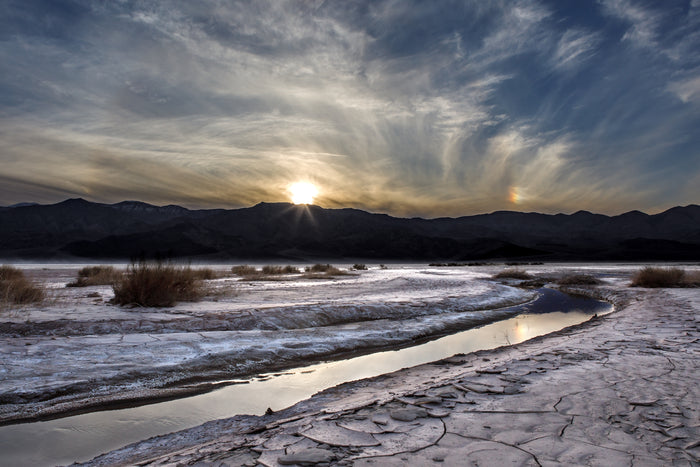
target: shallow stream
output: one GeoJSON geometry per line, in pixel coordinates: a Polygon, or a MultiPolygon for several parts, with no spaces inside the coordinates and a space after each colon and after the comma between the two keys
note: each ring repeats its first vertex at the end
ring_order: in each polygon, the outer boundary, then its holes
{"type": "Polygon", "coordinates": [[[514,344],[586,321],[594,314],[602,314],[613,310],[610,304],[590,299],[572,297],[550,289],[541,289],[539,298],[532,302],[514,307],[520,314],[512,318],[447,336],[415,346],[298,368],[274,375],[262,375],[243,384],[233,384],[211,392],[175,400],[124,409],[95,412],[46,421],[0,427],[0,466],[30,465],[37,466],[63,464],[88,460],[97,455],[146,438],[196,426],[210,420],[229,417],[238,414],[263,414],[268,407],[277,410],[290,406],[322,390],[345,382],[374,376],[464,353],[514,344]]]}

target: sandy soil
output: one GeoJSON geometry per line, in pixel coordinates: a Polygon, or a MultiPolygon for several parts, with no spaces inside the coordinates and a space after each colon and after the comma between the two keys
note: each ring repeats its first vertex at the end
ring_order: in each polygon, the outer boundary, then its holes
{"type": "Polygon", "coordinates": [[[618,311],[579,326],[510,347],[464,355],[329,389],[284,411],[260,417],[240,416],[208,423],[192,429],[147,440],[98,457],[85,465],[328,465],[697,465],[700,461],[700,389],[697,384],[700,364],[700,294],[697,289],[663,290],[630,289],[620,282],[598,290],[617,305],[618,311]]]}

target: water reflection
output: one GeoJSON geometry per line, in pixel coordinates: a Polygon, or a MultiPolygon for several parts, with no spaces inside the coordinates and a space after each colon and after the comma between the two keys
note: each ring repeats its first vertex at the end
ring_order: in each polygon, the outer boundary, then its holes
{"type": "Polygon", "coordinates": [[[236,384],[208,393],[176,400],[126,409],[91,413],[49,421],[0,427],[0,466],[29,465],[37,466],[62,464],[87,460],[99,454],[142,439],[195,426],[210,420],[241,414],[262,414],[269,407],[276,411],[305,399],[317,392],[344,382],[374,376],[433,361],[460,353],[467,353],[516,343],[588,320],[592,314],[610,311],[610,305],[594,300],[570,297],[546,288],[534,303],[521,306],[523,313],[513,318],[444,337],[424,344],[393,351],[380,352],[345,360],[318,364],[290,371],[277,376],[258,378],[246,384],[236,384]],[[570,310],[565,312],[552,310],[570,310]]]}

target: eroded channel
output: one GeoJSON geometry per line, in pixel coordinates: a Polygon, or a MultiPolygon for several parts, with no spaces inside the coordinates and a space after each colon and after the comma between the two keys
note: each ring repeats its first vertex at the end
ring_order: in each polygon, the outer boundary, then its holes
{"type": "Polygon", "coordinates": [[[533,302],[513,307],[518,314],[511,318],[447,336],[415,346],[298,368],[275,374],[262,375],[247,381],[226,386],[211,392],[179,399],[124,409],[95,412],[46,421],[0,427],[0,465],[56,465],[88,460],[96,455],[145,438],[193,427],[207,421],[242,414],[262,415],[268,407],[276,411],[290,406],[322,390],[345,382],[374,376],[464,353],[518,343],[586,321],[594,314],[603,314],[613,310],[610,304],[590,299],[569,296],[550,289],[541,289],[539,297],[533,302]]]}

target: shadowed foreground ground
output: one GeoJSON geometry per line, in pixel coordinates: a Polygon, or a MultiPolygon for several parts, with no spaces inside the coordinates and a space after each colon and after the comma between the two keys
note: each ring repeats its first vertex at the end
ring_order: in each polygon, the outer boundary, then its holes
{"type": "Polygon", "coordinates": [[[700,294],[696,289],[625,292],[608,290],[616,304],[627,303],[620,311],[577,327],[508,348],[462,356],[332,388],[279,413],[260,417],[240,417],[212,422],[193,429],[148,440],[94,459],[89,465],[137,464],[142,465],[349,465],[696,465],[700,460],[699,320],[700,294]]]}

